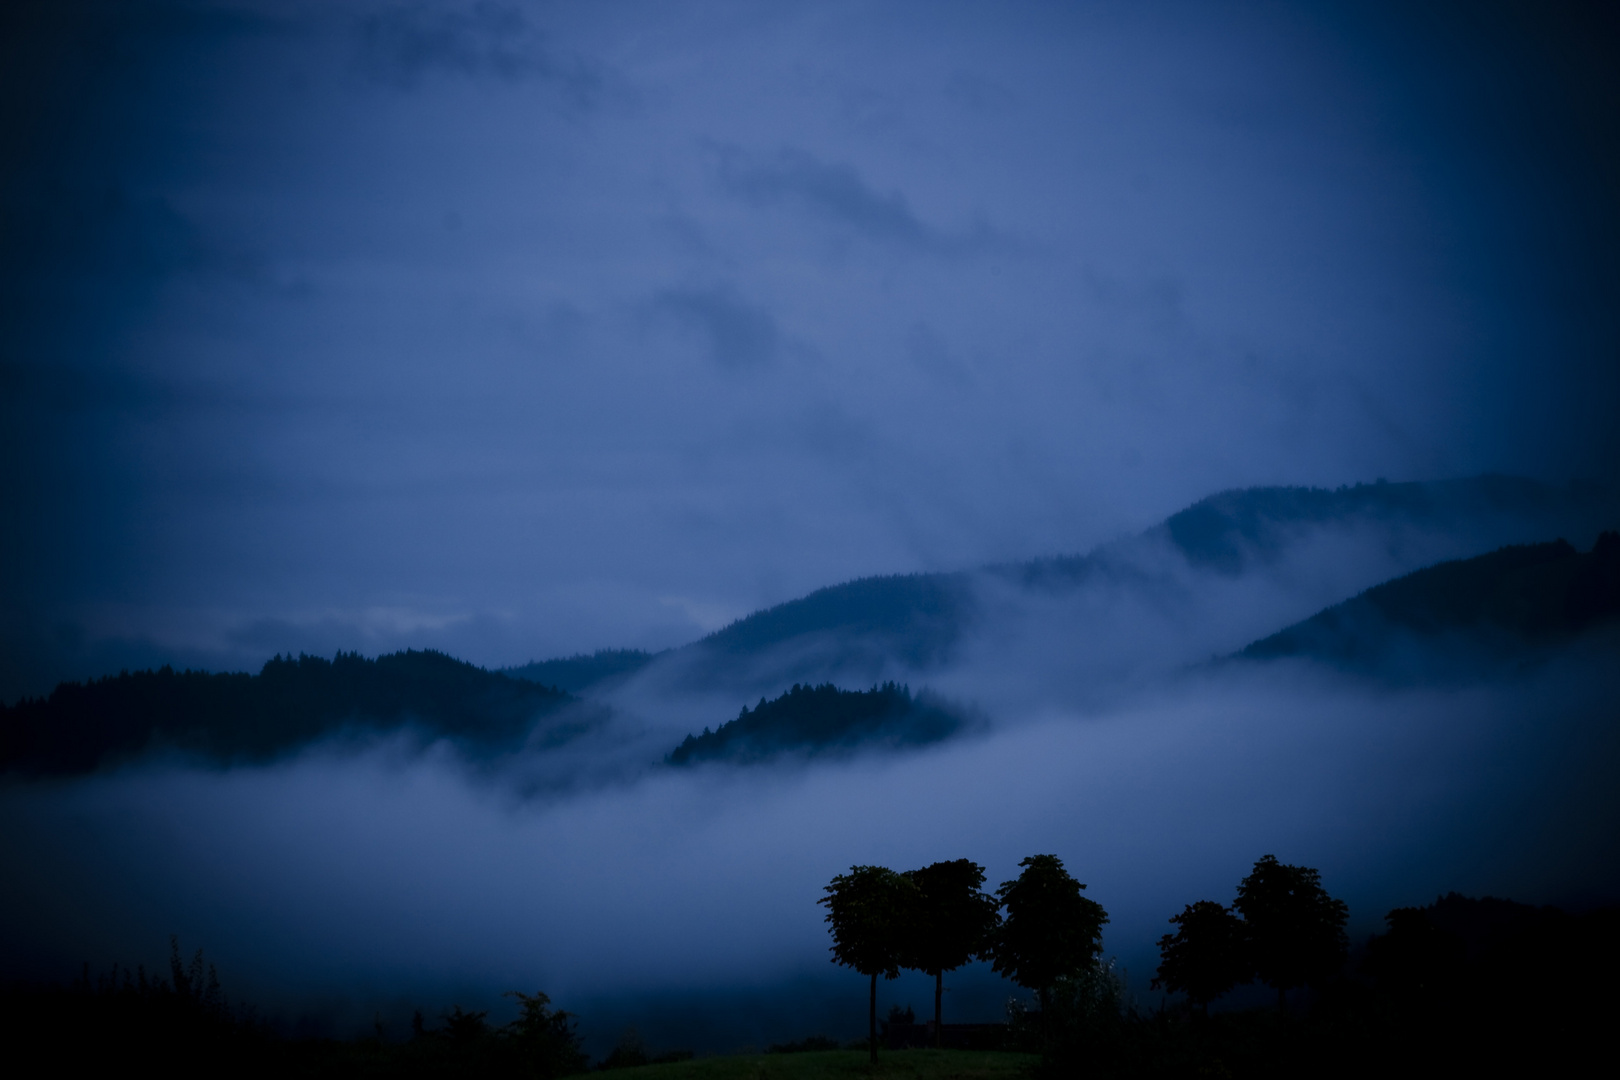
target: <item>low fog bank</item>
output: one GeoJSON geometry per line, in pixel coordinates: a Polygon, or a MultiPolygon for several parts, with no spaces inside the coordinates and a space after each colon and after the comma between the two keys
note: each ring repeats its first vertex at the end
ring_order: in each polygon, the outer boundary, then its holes
{"type": "MultiPolygon", "coordinates": [[[[275,765],[211,772],[163,762],[64,783],[7,783],[0,791],[0,862],[11,885],[0,902],[5,976],[70,977],[82,961],[160,963],[170,932],[209,952],[233,993],[271,1009],[407,1023],[411,1006],[499,1007],[501,990],[540,989],[584,1017],[592,1040],[610,1040],[632,1022],[652,1044],[660,1030],[689,1030],[700,1051],[802,1037],[847,1009],[846,1035],[860,1028],[861,978],[830,967],[818,896],[831,876],[861,862],[905,868],[965,856],[986,864],[991,884],[1014,877],[1020,857],[1054,851],[1112,914],[1104,939],[1144,998],[1167,917],[1197,898],[1230,899],[1238,881],[1262,853],[1320,868],[1325,887],[1351,904],[1353,937],[1375,932],[1389,907],[1426,902],[1448,890],[1578,906],[1620,898],[1620,798],[1610,780],[1620,760],[1620,676],[1611,635],[1531,672],[1464,688],[1383,690],[1298,663],[1223,666],[1098,709],[1032,707],[989,735],[908,755],[776,768],[661,770],[598,787],[527,796],[440,746],[423,753],[400,741],[362,749],[323,746],[275,765]],[[668,1021],[679,1002],[730,1001],[711,1029],[668,1021]]],[[[1005,994],[996,987],[966,994],[958,1019],[996,1019],[1005,994]]],[[[960,973],[965,988],[989,976],[960,973]]]]}
{"type": "MultiPolygon", "coordinates": [[[[1086,712],[1118,708],[1181,672],[1219,658],[1383,582],[1446,560],[1473,557],[1504,546],[1565,536],[1585,551],[1610,517],[1608,504],[1596,501],[1554,513],[1476,513],[1439,523],[1381,516],[1273,525],[1256,541],[1231,537],[1232,566],[1194,562],[1163,526],[1076,559],[989,569],[958,576],[966,598],[948,650],[928,663],[915,659],[915,637],[946,637],[927,619],[915,631],[881,632],[846,626],[800,634],[768,648],[719,654],[705,642],[663,654],[627,680],[582,691],[612,704],[622,733],[647,739],[647,760],[655,760],[686,735],[734,718],[742,705],[781,694],[796,682],[861,688],[893,680],[982,709],[1000,723],[1016,723],[1049,710],[1079,709],[1086,712]]],[[[1412,679],[1422,682],[1420,657],[1412,679]]]]}

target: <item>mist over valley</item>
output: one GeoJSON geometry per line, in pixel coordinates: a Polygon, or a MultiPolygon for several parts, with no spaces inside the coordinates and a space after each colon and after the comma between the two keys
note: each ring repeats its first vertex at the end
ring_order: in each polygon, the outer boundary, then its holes
{"type": "MultiPolygon", "coordinates": [[[[1104,940],[1143,997],[1164,918],[1193,897],[1222,894],[1258,851],[1309,861],[1350,905],[1355,933],[1376,932],[1384,911],[1453,891],[1583,907],[1615,896],[1619,805],[1606,778],[1619,758],[1613,533],[1584,556],[1567,544],[1501,548],[1376,585],[1349,606],[1393,590],[1454,601],[1459,573],[1486,610],[1495,594],[1478,579],[1517,584],[1518,609],[1581,615],[1564,633],[1538,623],[1517,653],[1505,652],[1500,626],[1477,641],[1479,664],[1458,666],[1460,622],[1374,628],[1398,671],[1300,636],[1345,604],[1286,628],[1283,620],[1409,562],[1560,529],[1584,538],[1613,509],[1608,499],[1489,479],[1442,485],[1377,485],[1338,493],[1338,512],[1275,512],[1311,494],[1259,489],[1197,504],[1240,507],[1190,552],[1167,526],[1085,556],[924,579],[885,579],[833,587],[668,654],[605,653],[600,680],[577,658],[572,694],[518,676],[568,668],[538,664],[502,676],[432,653],[271,661],[258,676],[127,675],[6,708],[6,862],[25,871],[7,900],[8,955],[39,973],[68,969],[85,954],[139,959],[171,933],[206,944],[245,995],[339,1024],[429,1001],[499,1009],[499,990],[537,981],[581,1013],[601,1053],[628,1023],[649,1038],[714,1050],[852,1028],[812,902],[824,880],[851,864],[913,865],[968,854],[1005,878],[1029,851],[1059,850],[1112,916],[1104,940]],[[97,759],[84,742],[118,696],[147,699],[161,680],[207,686],[218,715],[164,728],[156,712],[145,740],[114,730],[117,754],[97,759]],[[1443,493],[1508,488],[1521,497],[1438,513],[1389,508],[1443,493]],[[19,737],[26,720],[35,733],[73,734],[80,757],[19,737]],[[935,597],[948,586],[962,599],[945,638],[935,597]],[[1525,565],[1566,571],[1522,581],[1525,565]],[[949,649],[918,651],[917,639],[948,640],[949,649]]],[[[957,1015],[994,1020],[1014,988],[976,964],[951,978],[957,1015]]],[[[884,988],[884,1001],[923,1000],[929,993],[904,981],[884,988]]]]}
{"type": "Polygon", "coordinates": [[[15,1046],[51,1046],[63,1073],[214,1060],[309,1075],[559,1075],[689,1050],[649,1080],[816,1079],[894,1007],[891,1062],[947,1062],[915,1080],[1115,1073],[1268,1075],[1264,1061],[1388,1061],[1411,1031],[1437,1054],[1516,1030],[1524,1047],[1575,1045],[1609,1000],[1566,961],[1620,919],[1620,486],[1620,25],[1603,3],[896,4],[501,0],[19,0],[0,6],[0,1012],[15,1046]],[[1254,898],[1276,885],[1311,909],[1320,962],[1295,979],[1254,898]],[[1065,916],[1029,932],[1014,909],[1046,889],[1065,916]],[[781,1070],[733,1050],[794,1049],[781,1070]]]}

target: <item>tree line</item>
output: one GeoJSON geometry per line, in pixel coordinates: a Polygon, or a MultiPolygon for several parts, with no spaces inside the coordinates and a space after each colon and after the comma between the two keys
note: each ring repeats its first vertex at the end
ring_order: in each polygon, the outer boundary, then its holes
{"type": "Polygon", "coordinates": [[[1101,950],[1101,928],[1109,919],[1101,905],[1081,895],[1086,886],[1069,875],[1056,855],[1036,855],[1022,860],[1019,878],[1002,883],[993,896],[982,891],[985,869],[965,858],[898,873],[883,866],[856,866],[832,879],[819,903],[827,907],[834,961],[869,976],[869,1053],[877,1061],[877,979],[897,979],[901,968],[929,973],[935,977],[935,1040],[941,1045],[943,975],[977,958],[990,961],[997,972],[1038,993],[1044,1005],[1054,984],[1092,966],[1101,950]]]}
{"type": "MultiPolygon", "coordinates": [[[[1109,916],[1053,854],[1023,858],[1019,877],[1002,883],[993,895],[983,891],[984,868],[964,858],[899,873],[883,866],[856,866],[832,879],[818,903],[826,907],[834,961],[869,976],[869,1050],[874,1063],[877,1055],[877,979],[896,979],[901,969],[921,971],[935,977],[934,1036],[941,1046],[943,974],[976,959],[989,960],[993,970],[1037,994],[1045,1024],[1055,988],[1095,973],[1102,950],[1101,932],[1109,916]]],[[[1179,929],[1160,940],[1161,963],[1152,985],[1185,995],[1207,1013],[1207,1003],[1238,985],[1258,979],[1277,989],[1280,1010],[1290,989],[1322,983],[1340,970],[1347,951],[1347,905],[1325,893],[1316,869],[1283,864],[1266,854],[1240,884],[1233,907],[1200,900],[1169,920],[1179,929]]]]}
{"type": "Polygon", "coordinates": [[[331,659],[306,655],[273,657],[256,674],[177,671],[169,667],[58,685],[48,697],[0,707],[0,770],[32,775],[77,774],[162,746],[218,762],[267,760],[339,730],[394,731],[410,723],[431,736],[455,739],[464,746],[487,750],[520,745],[537,718],[575,699],[559,690],[483,669],[432,650],[408,650],[372,659],[341,651],[331,659]]]}

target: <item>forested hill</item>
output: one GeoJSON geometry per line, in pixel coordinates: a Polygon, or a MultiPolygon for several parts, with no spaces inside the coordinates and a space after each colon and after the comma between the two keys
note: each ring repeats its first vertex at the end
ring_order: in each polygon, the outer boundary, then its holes
{"type": "Polygon", "coordinates": [[[1548,521],[1540,536],[1557,535],[1585,523],[1592,527],[1610,522],[1617,507],[1615,492],[1578,486],[1560,487],[1526,478],[1490,474],[1449,481],[1359,484],[1332,489],[1299,487],[1267,487],[1227,491],[1210,496],[1171,516],[1159,527],[1190,564],[1229,574],[1241,572],[1250,562],[1267,560],[1281,550],[1302,527],[1335,523],[1397,522],[1418,527],[1445,530],[1491,520],[1548,521]]]}
{"type": "MultiPolygon", "coordinates": [[[[1163,540],[1192,566],[1223,574],[1237,574],[1251,564],[1274,558],[1304,528],[1321,525],[1398,522],[1421,528],[1468,530],[1487,520],[1593,519],[1615,504],[1613,492],[1551,486],[1531,479],[1488,475],[1450,481],[1360,484],[1332,489],[1297,487],[1261,487],[1222,492],[1191,505],[1140,536],[1087,555],[1066,556],[990,566],[983,571],[1034,589],[1060,588],[1110,570],[1110,557],[1163,540]]],[[[920,668],[944,659],[977,613],[970,578],[966,573],[931,573],[865,578],[830,587],[746,616],[696,643],[694,649],[725,655],[758,652],[810,635],[835,635],[845,640],[864,639],[882,645],[886,655],[920,668]]]]}
{"type": "Polygon", "coordinates": [[[730,654],[760,651],[806,633],[835,634],[846,639],[881,638],[897,645],[897,655],[918,666],[942,658],[971,613],[971,595],[965,574],[913,574],[865,578],[821,589],[802,598],[753,613],[713,633],[698,643],[701,647],[730,654]]]}
{"type": "MultiPolygon", "coordinates": [[[[1038,593],[1060,592],[1096,576],[1117,576],[1138,563],[1155,564],[1168,550],[1197,570],[1217,575],[1235,575],[1278,558],[1311,529],[1325,527],[1366,528],[1383,532],[1391,544],[1405,530],[1467,538],[1457,546],[1473,550],[1527,538],[1562,534],[1588,536],[1620,514],[1620,494],[1606,489],[1555,486],[1524,478],[1490,475],[1446,481],[1361,484],[1336,488],[1266,487],[1227,491],[1205,498],[1139,535],[1084,554],[989,566],[977,572],[1038,593]]],[[[980,616],[973,573],[925,573],[864,578],[834,585],[751,614],[673,653],[689,679],[701,683],[758,676],[744,661],[770,656],[769,682],[816,681],[832,676],[875,679],[898,663],[917,671],[948,662],[959,641],[980,616]]],[[[629,649],[530,664],[509,673],[585,693],[628,675],[654,658],[629,649]]]]}
{"type": "Polygon", "coordinates": [[[412,650],[371,659],[341,652],[332,660],[308,656],[272,658],[257,674],[161,670],[126,673],[86,683],[62,683],[47,697],[0,708],[0,771],[38,775],[83,773],[151,749],[173,748],[218,762],[266,760],[344,728],[383,733],[411,724],[429,736],[450,738],[479,749],[492,750],[520,744],[537,717],[573,699],[556,689],[494,673],[437,652],[412,650]]]}
{"type": "Polygon", "coordinates": [[[1239,655],[1252,659],[1304,656],[1359,667],[1378,666],[1415,637],[1470,641],[1496,650],[1562,641],[1596,624],[1620,616],[1620,532],[1604,532],[1589,553],[1582,554],[1565,541],[1505,547],[1477,558],[1447,562],[1392,580],[1246,647],[1239,655]]]}
{"type": "Polygon", "coordinates": [[[736,719],[695,736],[691,734],[667,756],[671,765],[688,765],[703,761],[758,762],[789,754],[805,756],[853,751],[857,747],[893,749],[942,741],[961,730],[968,722],[964,716],[927,694],[913,696],[908,688],[891,682],[865,691],[845,691],[831,684],[815,686],[796,685],[775,700],[762,699],[752,711],[745,705],[736,719]]]}

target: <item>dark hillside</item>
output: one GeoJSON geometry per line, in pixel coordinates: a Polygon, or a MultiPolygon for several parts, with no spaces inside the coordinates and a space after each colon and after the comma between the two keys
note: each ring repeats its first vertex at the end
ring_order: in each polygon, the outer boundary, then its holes
{"type": "Polygon", "coordinates": [[[493,673],[434,651],[408,651],[371,659],[341,652],[332,660],[307,656],[271,659],[258,675],[159,670],[120,674],[87,683],[62,683],[47,697],[0,708],[0,770],[36,775],[83,773],[159,746],[179,749],[218,762],[268,759],[345,727],[381,732],[414,723],[429,734],[488,750],[519,744],[537,717],[572,699],[560,691],[493,673]]]}
{"type": "MultiPolygon", "coordinates": [[[[1083,555],[1067,555],[987,566],[976,572],[934,573],[869,577],[832,586],[753,613],[667,656],[680,658],[685,677],[702,685],[717,677],[747,682],[756,676],[738,659],[771,656],[765,681],[773,685],[838,677],[860,680],[881,678],[898,664],[917,671],[944,664],[981,615],[974,591],[977,572],[1036,594],[1059,594],[1099,577],[1118,583],[1143,573],[1138,562],[1155,565],[1166,543],[1195,568],[1228,576],[1278,558],[1311,527],[1375,525],[1395,532],[1404,527],[1465,537],[1482,547],[1521,535],[1585,535],[1620,512],[1620,495],[1605,489],[1555,486],[1520,477],[1482,476],[1451,481],[1361,484],[1337,488],[1265,487],[1226,491],[1204,499],[1141,534],[1083,555]]],[[[606,688],[631,676],[658,658],[636,650],[603,650],[596,653],[533,663],[507,673],[572,692],[606,688]]]]}
{"type": "Polygon", "coordinates": [[[1171,516],[1163,526],[1174,544],[1192,564],[1228,574],[1238,574],[1250,560],[1273,557],[1300,526],[1364,520],[1396,520],[1445,528],[1449,523],[1486,517],[1561,517],[1587,504],[1613,504],[1613,494],[1555,487],[1528,479],[1494,474],[1450,481],[1360,484],[1332,489],[1296,487],[1266,487],[1229,491],[1210,496],[1171,516]]]}
{"type": "Polygon", "coordinates": [[[914,697],[908,688],[889,683],[864,691],[846,691],[829,684],[814,687],[797,685],[775,700],[762,699],[752,711],[745,705],[736,719],[697,736],[689,735],[668,757],[669,764],[684,765],[713,760],[741,763],[764,761],[788,753],[808,755],[850,751],[859,746],[893,748],[922,745],[946,739],[963,728],[966,719],[925,694],[914,697]]]}
{"type": "MultiPolygon", "coordinates": [[[[1449,481],[1359,484],[1337,488],[1265,487],[1228,491],[1203,499],[1138,537],[1093,552],[996,565],[984,571],[1026,589],[1049,592],[1075,587],[1095,575],[1129,575],[1129,559],[1111,558],[1162,536],[1194,567],[1234,576],[1253,564],[1274,559],[1307,528],[1334,524],[1383,523],[1474,535],[1488,523],[1517,522],[1508,532],[1522,533],[1528,522],[1562,522],[1539,534],[1556,534],[1557,530],[1594,528],[1618,509],[1615,493],[1606,490],[1553,486],[1530,479],[1491,475],[1449,481]]],[[[867,578],[831,587],[745,617],[688,648],[713,657],[752,654],[819,635],[837,637],[847,657],[883,656],[919,669],[943,662],[978,614],[969,573],[939,573],[867,578]]]]}
{"type": "Polygon", "coordinates": [[[942,659],[971,615],[971,594],[964,574],[915,574],[867,578],[821,589],[802,598],[759,611],[733,623],[701,640],[698,646],[727,653],[758,652],[804,635],[835,633],[845,638],[880,638],[894,643],[900,657],[919,665],[942,659]]]}
{"type": "Polygon", "coordinates": [[[1459,636],[1497,647],[1557,642],[1620,613],[1620,533],[1604,532],[1590,553],[1581,554],[1565,541],[1506,547],[1476,558],[1442,563],[1388,582],[1246,647],[1240,655],[1254,660],[1302,655],[1357,666],[1376,665],[1394,647],[1395,633],[1422,637],[1459,636]]]}
{"type": "Polygon", "coordinates": [[[518,667],[503,669],[504,675],[556,688],[569,693],[578,693],[588,688],[625,679],[642,669],[655,658],[655,654],[633,649],[602,649],[594,653],[534,662],[518,667]]]}

